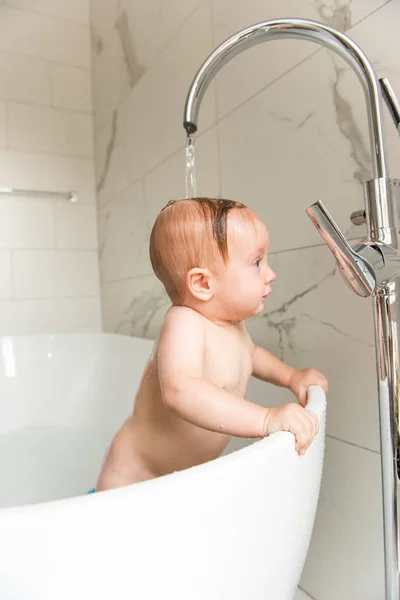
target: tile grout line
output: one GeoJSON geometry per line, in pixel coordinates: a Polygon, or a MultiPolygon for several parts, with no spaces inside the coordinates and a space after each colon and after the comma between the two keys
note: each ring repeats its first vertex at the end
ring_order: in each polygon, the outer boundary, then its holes
{"type": "Polygon", "coordinates": [[[58,235],[57,218],[56,213],[55,202],[53,199],[51,202],[52,219],[53,225],[53,246],[55,250],[59,249],[58,240],[58,235]]]}
{"type": "MultiPolygon", "coordinates": [[[[39,107],[42,108],[47,108],[57,110],[74,114],[81,114],[87,116],[93,116],[92,111],[85,110],[67,107],[57,105],[53,103],[53,98],[51,97],[49,104],[35,102],[24,100],[20,100],[12,98],[4,98],[6,101],[25,106],[31,106],[35,108],[39,107]]],[[[49,80],[50,88],[50,92],[51,96],[53,96],[51,84],[49,80]]]]}
{"type": "Polygon", "coordinates": [[[304,588],[299,585],[298,588],[300,590],[310,598],[310,600],[317,600],[314,596],[310,595],[310,593],[304,589],[304,588]]]}
{"type": "Polygon", "coordinates": [[[10,249],[9,263],[10,275],[10,296],[11,296],[9,300],[13,302],[16,298],[15,273],[14,275],[14,254],[12,249],[10,249]]]}
{"type": "Polygon", "coordinates": [[[122,283],[131,281],[142,278],[151,277],[156,278],[156,277],[154,273],[149,271],[148,273],[143,274],[124,277],[117,279],[105,280],[104,279],[102,283],[105,285],[111,284],[122,283]]]}
{"type": "Polygon", "coordinates": [[[52,156],[61,158],[70,159],[90,160],[94,160],[93,154],[86,154],[82,155],[74,154],[67,154],[58,152],[54,152],[42,150],[33,150],[28,148],[14,147],[9,147],[5,149],[10,152],[22,154],[26,154],[44,157],[52,156]]]}
{"type": "Polygon", "coordinates": [[[50,62],[46,65],[47,70],[47,74],[49,89],[49,106],[53,108],[57,108],[54,104],[54,85],[53,87],[54,79],[54,75],[53,68],[50,62]]]}
{"type": "MultiPolygon", "coordinates": [[[[10,56],[14,56],[19,58],[23,58],[27,60],[38,61],[43,63],[47,63],[81,70],[88,72],[92,71],[92,66],[81,65],[74,63],[69,63],[59,60],[51,58],[36,55],[28,54],[14,50],[9,50],[0,48],[0,55],[3,54],[10,56]]],[[[1,10],[1,4],[0,7],[1,10]]]]}
{"type": "Polygon", "coordinates": [[[49,19],[74,25],[85,28],[90,28],[90,13],[89,16],[89,22],[85,23],[69,18],[65,17],[61,17],[57,15],[48,14],[33,10],[9,5],[7,2],[0,7],[1,8],[6,8],[9,10],[27,14],[34,14],[39,17],[46,19],[49,19]]]}
{"type": "Polygon", "coordinates": [[[91,300],[100,298],[100,294],[92,294],[90,295],[86,295],[64,296],[57,296],[35,297],[26,297],[16,296],[9,298],[0,298],[0,307],[1,303],[10,302],[36,302],[49,301],[56,300],[54,301],[65,300],[91,300]]]}
{"type": "Polygon", "coordinates": [[[380,456],[380,452],[372,449],[341,438],[330,434],[326,434],[326,437],[358,448],[378,455],[380,456]]]}
{"type": "Polygon", "coordinates": [[[122,278],[113,280],[103,281],[102,284],[104,285],[108,285],[123,282],[133,281],[132,280],[144,278],[151,277],[155,278],[155,282],[157,283],[155,274],[153,272],[149,272],[149,273],[137,275],[129,276],[122,278]]]}
{"type": "Polygon", "coordinates": [[[94,161],[93,156],[87,155],[72,155],[53,152],[38,150],[32,150],[12,148],[0,148],[0,151],[5,150],[10,153],[21,154],[37,157],[43,158],[52,157],[66,159],[71,160],[90,161],[94,161]]]}
{"type": "Polygon", "coordinates": [[[5,123],[4,121],[5,131],[5,149],[8,150],[9,148],[9,119],[9,101],[5,99],[4,102],[5,106],[4,113],[4,117],[5,123]]]}
{"type": "Polygon", "coordinates": [[[93,253],[97,252],[98,248],[94,247],[86,248],[68,247],[66,248],[51,246],[47,247],[11,247],[7,249],[0,249],[0,253],[3,252],[28,252],[32,254],[39,252],[54,252],[57,254],[62,254],[60,253],[65,252],[88,253],[93,253]]]}
{"type": "Polygon", "coordinates": [[[145,179],[143,176],[140,181],[141,182],[142,200],[143,198],[144,209],[145,219],[147,231],[150,235],[151,231],[151,227],[152,229],[150,222],[149,207],[147,201],[147,195],[146,190],[145,179]]]}
{"type": "MultiPolygon", "coordinates": [[[[269,252],[269,256],[272,256],[281,254],[285,254],[291,252],[303,250],[311,249],[319,247],[326,247],[326,243],[322,241],[314,244],[311,244],[303,246],[298,246],[291,248],[286,248],[281,250],[271,251],[269,252]]],[[[361,237],[347,237],[346,239],[353,241],[361,240],[365,238],[365,236],[361,237]]]]}

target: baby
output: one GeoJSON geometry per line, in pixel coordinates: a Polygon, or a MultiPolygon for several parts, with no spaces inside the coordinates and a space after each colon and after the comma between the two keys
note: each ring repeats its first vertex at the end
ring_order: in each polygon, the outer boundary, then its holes
{"type": "Polygon", "coordinates": [[[100,491],[150,479],[206,462],[219,456],[233,436],[260,438],[281,430],[293,432],[295,439],[295,449],[303,455],[318,431],[318,423],[315,414],[305,409],[308,385],[319,385],[327,392],[328,384],[323,374],[312,368],[298,370],[285,364],[266,350],[254,344],[245,328],[245,320],[261,313],[276,276],[268,264],[269,235],[265,226],[251,210],[241,203],[224,199],[194,198],[168,203],[156,220],[150,238],[150,257],[155,274],[163,283],[172,303],[166,315],[135,399],[133,414],[127,418],[113,440],[105,460],[96,489],[100,491]],[[299,401],[275,408],[266,408],[245,400],[246,389],[251,375],[292,391],[299,401]]]}

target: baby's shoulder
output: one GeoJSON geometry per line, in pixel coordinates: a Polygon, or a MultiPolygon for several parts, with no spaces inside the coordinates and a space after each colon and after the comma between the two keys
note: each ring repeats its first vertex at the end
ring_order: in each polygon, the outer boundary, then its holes
{"type": "Polygon", "coordinates": [[[171,306],[168,310],[164,318],[163,325],[163,329],[174,329],[178,327],[180,329],[184,328],[199,329],[204,329],[205,323],[205,318],[198,312],[191,308],[183,306],[171,306]]]}

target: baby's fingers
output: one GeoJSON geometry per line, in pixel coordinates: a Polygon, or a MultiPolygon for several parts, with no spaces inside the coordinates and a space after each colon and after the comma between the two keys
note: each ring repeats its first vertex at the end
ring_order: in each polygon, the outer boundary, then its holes
{"type": "Polygon", "coordinates": [[[319,423],[318,418],[315,413],[314,413],[311,411],[307,411],[307,412],[312,424],[312,441],[319,431],[319,423]]]}
{"type": "Polygon", "coordinates": [[[295,444],[295,448],[299,455],[303,455],[305,452],[307,448],[307,437],[305,433],[301,431],[295,435],[296,442],[295,444]]]}
{"type": "Polygon", "coordinates": [[[296,442],[296,449],[300,455],[303,455],[311,444],[313,440],[317,434],[319,429],[318,420],[316,416],[313,412],[309,411],[304,411],[302,421],[300,425],[300,429],[295,432],[296,442]]]}

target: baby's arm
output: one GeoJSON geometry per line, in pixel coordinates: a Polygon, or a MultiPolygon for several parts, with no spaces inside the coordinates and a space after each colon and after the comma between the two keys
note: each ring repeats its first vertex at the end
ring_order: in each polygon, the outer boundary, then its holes
{"type": "Polygon", "coordinates": [[[281,430],[289,431],[296,436],[296,449],[301,455],[305,452],[318,431],[318,423],[314,414],[293,403],[276,408],[265,408],[234,395],[204,379],[203,366],[205,349],[205,331],[202,317],[193,310],[183,307],[173,307],[168,313],[164,322],[158,346],[158,372],[163,402],[183,419],[202,428],[240,437],[263,437],[281,430]]]}
{"type": "Polygon", "coordinates": [[[296,370],[283,362],[267,350],[259,346],[253,345],[252,358],[253,375],[257,378],[275,385],[285,387],[289,387],[291,378],[295,374],[296,370]]]}
{"type": "Polygon", "coordinates": [[[257,378],[270,383],[290,389],[296,395],[301,406],[305,406],[307,402],[307,390],[309,386],[314,385],[321,386],[327,394],[328,388],[328,382],[325,376],[317,370],[312,368],[303,369],[299,370],[287,365],[272,354],[263,348],[255,345],[252,341],[252,357],[253,375],[257,378]]]}
{"type": "Polygon", "coordinates": [[[191,309],[183,307],[172,307],[166,316],[161,333],[158,348],[158,369],[161,392],[164,404],[177,412],[181,418],[200,427],[213,431],[241,437],[264,437],[266,420],[269,410],[232,394],[208,381],[204,378],[203,367],[205,348],[205,331],[202,317],[191,309]]]}

